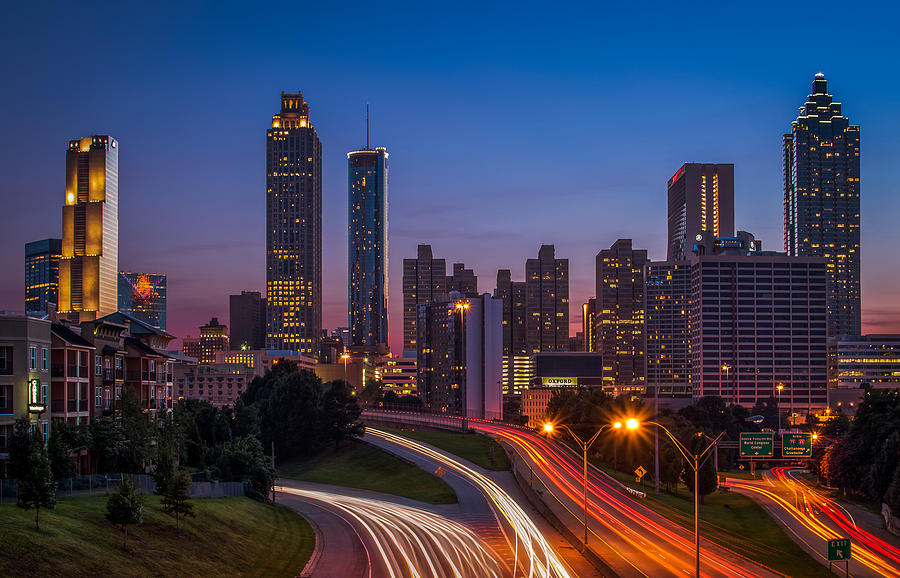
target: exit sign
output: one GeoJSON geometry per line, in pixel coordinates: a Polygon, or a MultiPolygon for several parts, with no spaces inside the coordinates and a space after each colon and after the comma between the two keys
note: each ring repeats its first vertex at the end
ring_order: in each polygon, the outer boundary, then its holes
{"type": "Polygon", "coordinates": [[[851,540],[844,538],[845,539],[828,540],[828,546],[827,557],[828,561],[846,561],[851,559],[851,540]]]}
{"type": "Polygon", "coordinates": [[[762,432],[745,432],[740,434],[740,457],[744,458],[755,457],[772,457],[774,454],[774,437],[772,433],[762,432]]]}
{"type": "Polygon", "coordinates": [[[812,449],[812,443],[811,434],[805,433],[784,433],[782,436],[782,456],[785,458],[807,458],[811,457],[812,449]]]}

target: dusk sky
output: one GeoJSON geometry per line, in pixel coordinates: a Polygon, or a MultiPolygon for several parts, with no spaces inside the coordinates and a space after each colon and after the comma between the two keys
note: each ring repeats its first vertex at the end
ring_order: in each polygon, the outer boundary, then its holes
{"type": "Polygon", "coordinates": [[[580,303],[594,295],[594,256],[620,237],[631,238],[654,259],[665,259],[666,181],[685,162],[735,163],[736,228],[753,232],[768,249],[782,250],[782,137],[804,102],[815,72],[825,72],[829,90],[861,133],[863,332],[900,332],[898,189],[900,177],[896,9],[862,3],[770,4],[620,3],[567,8],[561,3],[289,3],[57,3],[16,2],[5,5],[0,37],[6,82],[0,100],[2,178],[0,224],[0,309],[24,310],[24,243],[60,235],[67,140],[104,133],[119,140],[119,268],[168,275],[168,331],[181,338],[215,316],[227,323],[229,293],[265,289],[265,134],[283,91],[303,92],[324,153],[324,328],[347,326],[347,152],[365,144],[365,103],[373,107],[373,143],[390,152],[389,229],[391,346],[398,354],[402,344],[402,258],[415,256],[416,243],[431,243],[437,256],[475,268],[481,293],[494,290],[497,268],[511,268],[514,280],[524,279],[524,264],[546,242],[570,262],[572,335],[580,326],[580,303]]]}

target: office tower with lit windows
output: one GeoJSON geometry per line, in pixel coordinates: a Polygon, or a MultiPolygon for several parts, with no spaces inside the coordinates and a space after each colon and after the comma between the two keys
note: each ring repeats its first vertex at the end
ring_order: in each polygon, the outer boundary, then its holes
{"type": "Polygon", "coordinates": [[[227,326],[220,324],[217,318],[213,317],[208,324],[200,327],[200,352],[199,363],[204,364],[210,364],[215,363],[217,352],[222,352],[229,351],[229,338],[227,326]]]}
{"type": "Polygon", "coordinates": [[[691,260],[691,378],[694,399],[715,394],[730,403],[750,408],[774,395],[779,395],[781,407],[802,413],[827,407],[828,351],[826,324],[826,259],[821,257],[797,257],[761,249],[761,244],[749,233],[738,231],[737,237],[717,238],[706,232],[697,243],[698,252],[691,260]],[[775,390],[778,384],[784,385],[780,394],[775,390]]]}
{"type": "Polygon", "coordinates": [[[118,142],[105,134],[89,137],[70,141],[66,155],[66,189],[62,220],[62,242],[59,266],[59,297],[58,310],[60,317],[75,322],[88,321],[117,312],[118,238],[118,142]]]}
{"type": "Polygon", "coordinates": [[[478,296],[477,283],[477,278],[474,273],[473,269],[466,269],[464,263],[453,263],[453,274],[447,278],[448,291],[456,291],[464,295],[473,297],[478,296]]]}
{"type": "Polygon", "coordinates": [[[644,328],[646,344],[646,377],[645,382],[648,394],[661,397],[692,397],[691,376],[691,333],[690,329],[691,303],[691,269],[688,261],[647,262],[645,272],[645,321],[644,328]]]}
{"type": "Polygon", "coordinates": [[[784,228],[784,245],[788,255],[824,257],[828,262],[829,289],[828,302],[829,336],[859,336],[861,332],[860,241],[860,128],[850,124],[849,119],[841,114],[841,102],[835,102],[828,92],[824,75],[817,73],[812,85],[812,91],[791,128],[791,133],[783,136],[784,228]]]}
{"type": "Polygon", "coordinates": [[[351,349],[373,353],[386,351],[388,346],[388,154],[385,148],[368,149],[368,143],[365,149],[348,153],[349,229],[348,281],[349,285],[349,324],[351,332],[351,349]]]}
{"type": "Polygon", "coordinates": [[[417,255],[415,259],[409,258],[403,259],[403,322],[404,328],[403,351],[404,357],[415,357],[417,350],[417,324],[418,306],[432,301],[440,295],[447,293],[446,260],[433,258],[432,246],[423,244],[417,246],[417,255]]]}
{"type": "Polygon", "coordinates": [[[233,350],[265,350],[266,322],[266,299],[257,291],[241,291],[240,295],[229,295],[229,311],[230,345],[233,350]]]}
{"type": "Polygon", "coordinates": [[[165,275],[127,272],[120,272],[118,279],[118,310],[128,314],[158,329],[166,331],[167,291],[167,279],[165,275]]]}
{"type": "Polygon", "coordinates": [[[417,327],[419,344],[417,360],[417,391],[425,407],[438,413],[478,418],[502,418],[502,395],[500,383],[502,348],[502,303],[488,294],[472,298],[457,292],[453,292],[438,297],[435,301],[419,306],[417,327]]]}
{"type": "Polygon", "coordinates": [[[266,152],[267,188],[266,237],[266,304],[267,318],[266,339],[268,348],[317,355],[322,323],[322,145],[309,118],[309,106],[299,93],[281,95],[281,112],[273,116],[271,127],[267,131],[266,152]]]}
{"type": "Polygon", "coordinates": [[[685,260],[691,255],[697,234],[703,231],[710,231],[714,236],[726,237],[734,235],[734,164],[686,163],[667,182],[668,200],[668,261],[685,260]]]}
{"type": "Polygon", "coordinates": [[[603,382],[605,390],[617,394],[627,391],[638,391],[643,389],[645,381],[644,317],[644,268],[648,261],[646,250],[633,249],[631,239],[619,239],[609,249],[601,250],[596,257],[596,306],[595,351],[601,353],[603,365],[603,382]]]}
{"type": "Polygon", "coordinates": [[[525,273],[526,309],[526,346],[528,354],[549,351],[564,351],[568,348],[569,338],[569,268],[568,259],[556,259],[554,245],[541,245],[537,259],[527,259],[525,273]]]}
{"type": "Polygon", "coordinates": [[[30,242],[25,245],[25,309],[26,313],[45,314],[55,312],[58,301],[59,269],[59,263],[61,255],[62,239],[45,239],[40,241],[30,242]]]}
{"type": "Polygon", "coordinates": [[[526,303],[526,285],[524,281],[511,281],[511,270],[501,268],[498,272],[494,297],[502,302],[502,336],[503,340],[502,387],[504,394],[518,394],[527,387],[531,376],[531,354],[527,348],[526,303]]]}
{"type": "Polygon", "coordinates": [[[594,352],[595,341],[594,335],[596,322],[596,298],[590,298],[587,302],[582,305],[582,330],[581,335],[583,340],[582,351],[587,352],[594,352]]]}

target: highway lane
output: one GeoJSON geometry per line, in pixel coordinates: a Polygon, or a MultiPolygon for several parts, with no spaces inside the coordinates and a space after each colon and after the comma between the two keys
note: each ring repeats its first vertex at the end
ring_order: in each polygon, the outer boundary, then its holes
{"type": "Polygon", "coordinates": [[[728,486],[758,501],[786,530],[795,541],[815,558],[827,566],[826,553],[828,540],[849,537],[852,541],[852,558],[849,569],[851,576],[863,577],[888,576],[900,576],[900,548],[872,534],[856,524],[851,515],[834,500],[796,478],[797,468],[778,467],[764,473],[763,480],[748,480],[728,479],[728,486]]]}
{"type": "MultiPolygon", "coordinates": [[[[471,530],[462,524],[426,510],[387,501],[348,495],[341,492],[315,490],[284,485],[278,488],[281,502],[291,506],[293,501],[298,499],[331,513],[352,528],[358,539],[357,545],[340,538],[340,528],[337,542],[325,541],[323,555],[314,571],[313,576],[340,576],[348,578],[423,578],[427,577],[496,578],[509,575],[493,551],[471,530]],[[359,564],[359,544],[365,549],[366,566],[359,564]]],[[[321,518],[315,522],[325,534],[321,518]]]]}
{"type": "MultiPolygon", "coordinates": [[[[592,466],[589,470],[588,503],[591,548],[620,576],[690,576],[694,574],[695,560],[693,534],[654,512],[624,492],[622,486],[592,466]]],[[[583,505],[583,473],[581,457],[567,447],[525,428],[518,428],[491,421],[469,419],[468,427],[502,440],[529,464],[533,473],[554,495],[545,499],[551,507],[558,501],[558,507],[569,513],[568,517],[560,516],[577,536],[583,531],[580,523],[583,505]]],[[[703,576],[746,578],[779,575],[775,572],[702,538],[701,543],[701,572],[703,576]]],[[[420,414],[416,418],[427,424],[429,418],[420,414]]],[[[442,417],[434,420],[439,423],[447,420],[442,417]]],[[[367,412],[372,416],[380,412],[367,412]]]]}
{"type": "Polygon", "coordinates": [[[497,517],[503,524],[510,549],[513,553],[513,565],[516,569],[516,575],[540,578],[561,578],[574,576],[519,504],[513,499],[499,486],[485,475],[462,463],[449,454],[412,440],[373,428],[367,428],[367,435],[382,439],[383,441],[405,449],[439,463],[447,471],[464,477],[488,498],[497,517]]]}

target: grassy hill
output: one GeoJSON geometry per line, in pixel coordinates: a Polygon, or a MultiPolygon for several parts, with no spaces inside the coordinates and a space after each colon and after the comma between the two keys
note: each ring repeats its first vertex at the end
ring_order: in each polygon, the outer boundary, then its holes
{"type": "Polygon", "coordinates": [[[122,531],[105,520],[106,497],[60,500],[55,510],[41,510],[41,533],[34,531],[34,511],[25,511],[12,504],[0,504],[0,575],[7,576],[142,576],[151,575],[184,576],[257,575],[276,576],[295,576],[304,567],[315,545],[314,532],[304,518],[281,506],[266,505],[246,498],[192,500],[196,517],[181,521],[181,531],[176,531],[175,520],[161,511],[158,496],[146,496],[143,525],[129,527],[127,551],[122,549],[122,531]]]}

